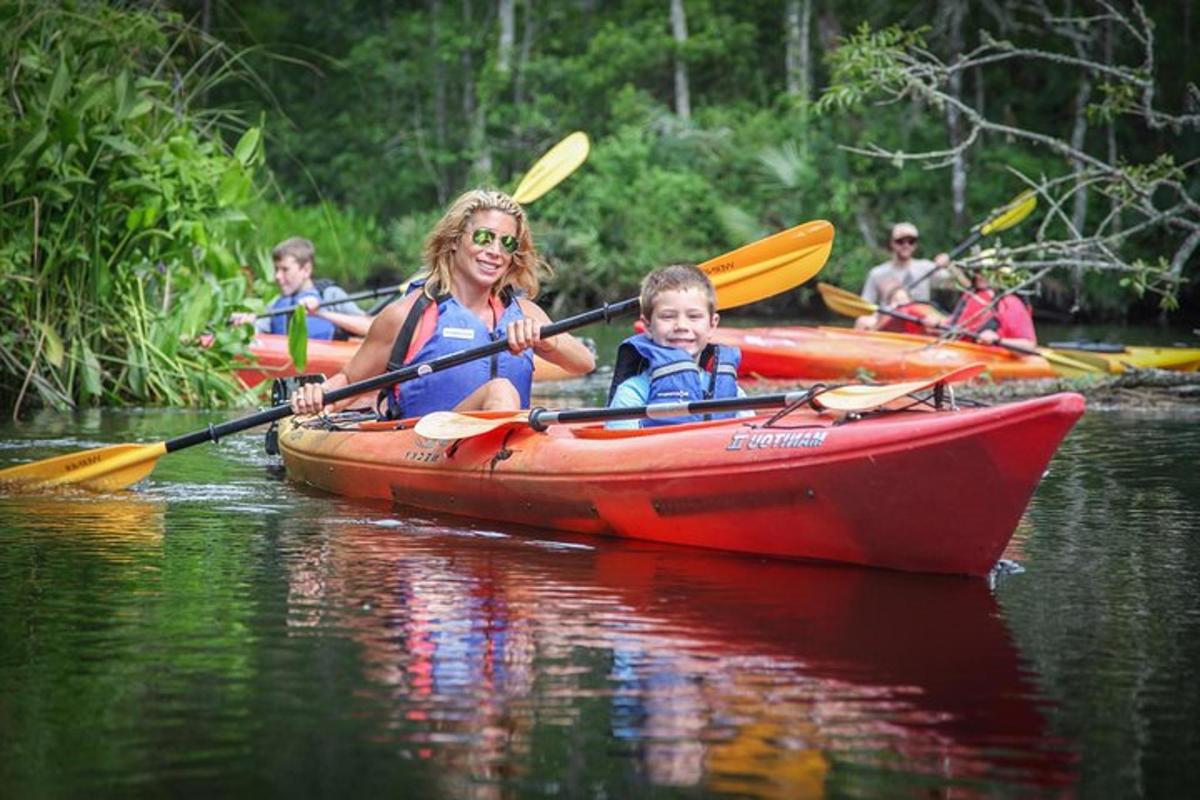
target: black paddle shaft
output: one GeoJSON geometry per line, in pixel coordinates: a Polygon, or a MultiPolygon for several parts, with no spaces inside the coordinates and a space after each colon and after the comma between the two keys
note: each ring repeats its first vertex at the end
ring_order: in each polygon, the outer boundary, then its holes
{"type": "Polygon", "coordinates": [[[706,414],[786,406],[805,401],[813,397],[814,391],[810,389],[791,392],[734,398],[709,399],[688,402],[662,403],[631,407],[573,409],[552,411],[541,408],[532,409],[529,415],[529,426],[535,430],[544,431],[549,425],[576,422],[594,422],[637,418],[664,419],[695,414],[706,414]]]}
{"type": "MultiPolygon", "coordinates": [[[[972,341],[978,342],[981,338],[980,334],[963,328],[950,326],[939,325],[935,327],[939,330],[968,338],[972,341]]],[[[919,324],[925,324],[922,319],[916,316],[882,306],[878,306],[879,312],[899,319],[919,324]]],[[[1035,349],[997,340],[992,346],[997,346],[1027,355],[1039,356],[1043,354],[1035,349]]]]}
{"type": "MultiPolygon", "coordinates": [[[[369,391],[404,382],[502,352],[508,348],[507,339],[499,339],[488,344],[440,357],[426,363],[409,365],[326,393],[324,397],[326,404],[331,403],[369,391]]],[[[242,431],[292,415],[293,411],[289,404],[281,404],[254,414],[177,437],[164,442],[167,453],[208,441],[216,441],[230,434],[242,431]]],[[[542,327],[540,334],[543,339],[601,321],[607,322],[639,309],[639,298],[633,298],[583,313],[542,327]]]]}
{"type": "MultiPolygon", "coordinates": [[[[384,287],[372,290],[365,290],[347,295],[343,298],[319,302],[316,307],[319,308],[387,295],[394,295],[404,290],[406,284],[399,284],[394,286],[384,287]]],[[[295,305],[285,308],[258,313],[257,318],[262,319],[280,315],[290,314],[294,312],[295,305]]]]}

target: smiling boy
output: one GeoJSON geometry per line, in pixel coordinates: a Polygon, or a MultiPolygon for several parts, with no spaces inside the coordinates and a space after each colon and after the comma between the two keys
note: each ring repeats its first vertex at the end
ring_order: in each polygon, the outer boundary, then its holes
{"type": "MultiPolygon", "coordinates": [[[[737,370],[741,355],[736,347],[711,345],[709,341],[719,321],[715,291],[706,274],[693,265],[679,264],[658,269],[643,280],[640,301],[645,332],[626,339],[618,349],[608,407],[627,408],[659,403],[686,402],[712,398],[723,399],[745,396],[737,385],[737,370]]],[[[610,429],[645,427],[731,417],[732,413],[682,416],[667,419],[614,420],[605,424],[610,429]]]]}

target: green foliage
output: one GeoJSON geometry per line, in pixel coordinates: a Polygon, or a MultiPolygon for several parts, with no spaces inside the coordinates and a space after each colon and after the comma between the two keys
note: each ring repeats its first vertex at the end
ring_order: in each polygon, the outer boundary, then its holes
{"type": "Polygon", "coordinates": [[[264,156],[258,129],[247,129],[230,152],[207,131],[227,118],[190,110],[187,80],[171,55],[187,41],[187,32],[167,16],[90,4],[86,13],[72,11],[72,5],[9,1],[0,6],[0,50],[10,78],[0,116],[0,359],[4,364],[0,395],[20,402],[29,388],[44,402],[59,406],[82,402],[214,402],[233,398],[239,391],[226,372],[232,355],[241,345],[239,337],[224,332],[202,347],[197,336],[210,321],[221,319],[240,290],[240,251],[232,236],[250,224],[240,207],[252,197],[254,171],[264,156]]]}
{"type": "Polygon", "coordinates": [[[255,287],[265,300],[278,292],[273,282],[273,269],[270,252],[274,245],[290,237],[301,236],[313,242],[316,254],[315,277],[332,279],[344,286],[362,285],[373,273],[384,271],[392,272],[402,269],[402,263],[390,249],[387,231],[373,217],[350,208],[341,209],[329,203],[302,205],[284,200],[270,201],[262,200],[249,207],[248,214],[255,222],[255,230],[247,232],[241,242],[243,249],[254,254],[253,263],[257,267],[255,277],[264,283],[255,287]]]}
{"type": "Polygon", "coordinates": [[[867,98],[880,93],[902,93],[912,86],[912,80],[904,67],[908,60],[908,50],[925,47],[924,37],[930,28],[924,27],[908,31],[894,25],[875,31],[868,22],[862,22],[854,33],[848,37],[828,57],[831,68],[831,84],[816,103],[816,110],[822,113],[859,109],[867,98]]]}

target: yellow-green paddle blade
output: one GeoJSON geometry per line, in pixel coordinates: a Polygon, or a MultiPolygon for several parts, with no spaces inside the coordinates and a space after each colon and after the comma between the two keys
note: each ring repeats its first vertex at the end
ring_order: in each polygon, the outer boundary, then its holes
{"type": "Polygon", "coordinates": [[[854,293],[827,283],[821,282],[817,284],[818,291],[826,305],[835,312],[846,316],[855,317],[868,315],[877,311],[879,307],[854,293]]]}
{"type": "Polygon", "coordinates": [[[1027,190],[1016,197],[1005,206],[997,210],[979,227],[980,236],[986,236],[1003,231],[1014,226],[1029,216],[1037,205],[1037,197],[1033,190],[1027,190]]]}
{"type": "Polygon", "coordinates": [[[587,135],[579,130],[570,134],[552,148],[533,165],[523,178],[512,196],[520,203],[529,203],[539,198],[562,181],[578,168],[588,156],[590,145],[587,135]]]}

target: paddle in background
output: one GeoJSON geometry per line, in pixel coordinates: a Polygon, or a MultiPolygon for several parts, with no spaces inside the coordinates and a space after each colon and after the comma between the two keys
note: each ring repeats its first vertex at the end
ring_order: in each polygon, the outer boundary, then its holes
{"type": "MultiPolygon", "coordinates": [[[[969,236],[946,254],[951,262],[964,253],[983,238],[1004,231],[1017,225],[1030,215],[1037,205],[1037,197],[1033,190],[1026,190],[1015,197],[1003,206],[992,210],[984,221],[973,227],[969,236]]],[[[906,287],[910,290],[929,279],[937,270],[931,270],[906,287]]]]}
{"type": "MultiPolygon", "coordinates": [[[[587,158],[590,148],[589,139],[583,131],[576,131],[565,137],[534,163],[519,183],[512,196],[518,203],[526,204],[537,200],[572,174],[587,158]]],[[[258,319],[287,314],[293,315],[288,328],[288,349],[296,371],[303,372],[307,362],[307,310],[302,304],[290,308],[268,311],[257,315],[258,319]]],[[[413,278],[400,284],[350,294],[343,298],[319,303],[316,308],[376,297],[393,297],[404,292],[413,278]]],[[[377,313],[385,303],[374,306],[371,313],[377,313]]]]}
{"type": "MultiPolygon", "coordinates": [[[[203,442],[212,441],[292,415],[291,407],[285,403],[245,417],[160,442],[148,444],[123,444],[68,454],[0,470],[0,485],[27,488],[61,485],[75,485],[103,491],[125,489],[148,475],[162,456],[203,442]]],[[[719,308],[723,309],[744,305],[792,289],[818,274],[832,251],[834,228],[827,221],[813,221],[788,229],[698,265],[710,276],[716,290],[719,308]]],[[[500,340],[418,364],[414,364],[326,393],[325,400],[330,403],[436,372],[506,350],[508,340],[500,340]]],[[[544,326],[540,332],[544,338],[637,311],[640,300],[635,297],[544,326]]]]}
{"type": "MultiPolygon", "coordinates": [[[[827,306],[837,313],[853,317],[857,317],[876,313],[880,313],[917,324],[924,324],[920,317],[869,302],[857,294],[823,282],[818,284],[817,288],[827,306]]],[[[1091,363],[1057,353],[1047,348],[1032,348],[1001,341],[989,345],[1026,355],[1042,356],[1061,370],[1072,372],[1091,373],[1102,371],[1099,367],[1091,363]]],[[[937,324],[934,329],[979,342],[980,334],[965,329],[937,324]]]]}
{"type": "Polygon", "coordinates": [[[791,392],[726,399],[715,399],[619,408],[590,408],[553,411],[538,408],[506,414],[480,412],[472,414],[449,411],[432,412],[421,418],[414,427],[414,432],[428,439],[456,440],[480,435],[504,428],[528,427],[542,432],[551,424],[607,422],[611,420],[644,419],[664,420],[690,415],[785,407],[811,402],[819,409],[846,412],[863,412],[879,408],[917,392],[949,383],[970,380],[986,370],[986,364],[975,362],[923,380],[878,385],[852,384],[835,387],[819,387],[791,392]]]}

